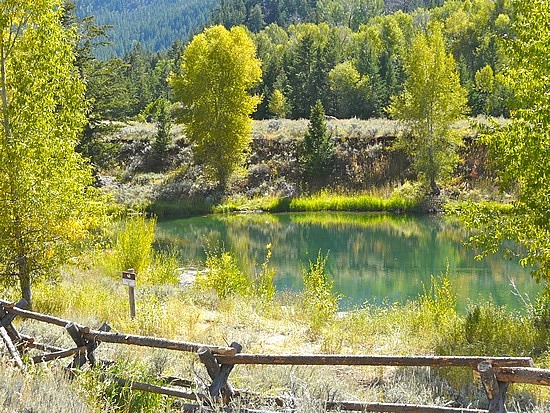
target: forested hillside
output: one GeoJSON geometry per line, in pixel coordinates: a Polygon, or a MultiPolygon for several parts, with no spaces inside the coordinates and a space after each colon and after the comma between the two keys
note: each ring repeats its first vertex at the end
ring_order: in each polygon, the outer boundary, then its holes
{"type": "Polygon", "coordinates": [[[104,58],[120,56],[129,51],[138,41],[146,50],[157,51],[166,49],[177,39],[184,39],[194,34],[195,30],[208,20],[212,8],[217,0],[77,0],[77,14],[82,17],[95,16],[96,24],[112,26],[108,31],[109,39],[112,43],[111,45],[96,51],[98,56],[104,58]]]}
{"type": "Polygon", "coordinates": [[[101,58],[121,57],[139,42],[144,49],[153,52],[165,50],[176,40],[186,41],[206,24],[222,24],[227,27],[245,25],[254,33],[273,23],[285,27],[291,24],[325,22],[329,24],[347,27],[357,30],[360,24],[366,24],[370,18],[399,10],[409,12],[419,8],[429,9],[443,4],[444,0],[321,0],[315,2],[294,0],[128,0],[77,0],[77,12],[80,17],[94,16],[97,24],[111,26],[108,32],[111,45],[97,50],[96,55],[101,58]]]}
{"type": "Polygon", "coordinates": [[[251,31],[256,32],[268,25],[274,23],[280,26],[287,26],[291,24],[306,23],[316,23],[325,22],[331,25],[348,27],[357,30],[361,24],[366,24],[370,18],[383,14],[387,14],[400,10],[406,12],[410,12],[420,8],[429,9],[443,4],[445,0],[319,0],[315,1],[285,0],[220,0],[213,12],[212,24],[221,24],[227,27],[238,25],[246,25],[251,31]]]}
{"type": "MultiPolygon", "coordinates": [[[[360,118],[385,117],[391,96],[401,92],[405,80],[404,61],[409,52],[412,38],[432,21],[441,23],[446,47],[457,63],[461,84],[467,89],[470,114],[508,115],[510,91],[500,80],[500,73],[505,62],[499,40],[509,35],[512,9],[504,3],[487,0],[477,0],[472,2],[448,1],[442,6],[410,12],[382,13],[383,3],[379,2],[380,14],[363,23],[350,27],[332,22],[290,24],[286,26],[272,23],[251,34],[262,66],[262,80],[255,90],[263,99],[254,116],[260,119],[272,117],[307,118],[311,106],[320,98],[327,114],[339,118],[360,118]]],[[[135,46],[121,58],[92,64],[87,91],[93,99],[100,118],[121,119],[138,115],[150,103],[161,97],[169,97],[170,92],[166,80],[169,73],[180,69],[179,59],[186,41],[178,40],[166,51],[152,52],[142,44],[135,46]]],[[[240,15],[236,9],[225,17],[235,20],[240,15]]],[[[345,0],[332,0],[334,5],[343,5],[345,0]]],[[[213,14],[219,17],[221,8],[213,14]]],[[[270,3],[262,3],[262,9],[270,3]]]]}

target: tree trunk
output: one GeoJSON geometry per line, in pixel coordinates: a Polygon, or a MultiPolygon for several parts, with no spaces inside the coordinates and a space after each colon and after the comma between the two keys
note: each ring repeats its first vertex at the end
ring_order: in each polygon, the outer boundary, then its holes
{"type": "Polygon", "coordinates": [[[20,275],[20,285],[22,296],[29,304],[27,308],[32,310],[32,298],[31,285],[30,276],[27,274],[23,274],[25,275],[20,275]]]}
{"type": "Polygon", "coordinates": [[[434,195],[440,195],[440,190],[437,184],[436,183],[434,178],[431,178],[430,182],[430,186],[434,195]]]}
{"type": "Polygon", "coordinates": [[[28,268],[27,263],[27,259],[25,255],[21,255],[23,256],[19,256],[19,277],[20,285],[22,296],[28,303],[27,309],[32,310],[32,302],[31,281],[31,277],[28,268]]]}

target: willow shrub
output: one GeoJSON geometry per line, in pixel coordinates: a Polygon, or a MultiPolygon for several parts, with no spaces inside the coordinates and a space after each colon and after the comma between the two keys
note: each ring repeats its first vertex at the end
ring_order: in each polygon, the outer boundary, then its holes
{"type": "Polygon", "coordinates": [[[310,325],[310,331],[313,335],[317,335],[334,317],[338,309],[338,296],[333,295],[333,281],[329,280],[329,277],[325,270],[326,263],[328,256],[323,256],[320,251],[315,262],[309,262],[309,267],[303,270],[303,281],[304,287],[302,293],[302,303],[303,311],[307,318],[310,325]]]}
{"type": "Polygon", "coordinates": [[[121,223],[120,228],[116,231],[114,244],[113,248],[114,268],[117,272],[133,268],[139,275],[152,264],[153,251],[152,247],[155,236],[155,232],[156,218],[149,219],[140,214],[135,216],[129,217],[121,223]]]}
{"type": "Polygon", "coordinates": [[[250,278],[245,275],[239,267],[235,256],[230,252],[226,251],[222,248],[206,249],[205,271],[197,276],[197,283],[198,287],[204,290],[214,290],[220,299],[233,295],[250,295],[252,288],[252,282],[250,278]]]}
{"type": "Polygon", "coordinates": [[[271,244],[266,245],[266,259],[261,265],[260,271],[254,275],[253,290],[255,296],[260,299],[263,303],[267,304],[272,302],[275,295],[276,289],[273,282],[275,274],[275,271],[269,264],[272,255],[271,248],[271,244]]]}

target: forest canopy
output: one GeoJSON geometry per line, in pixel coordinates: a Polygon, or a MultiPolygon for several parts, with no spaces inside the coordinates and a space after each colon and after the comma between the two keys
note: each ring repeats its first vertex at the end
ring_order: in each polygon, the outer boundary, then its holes
{"type": "MultiPolygon", "coordinates": [[[[253,117],[260,119],[278,116],[282,113],[292,119],[308,117],[310,108],[320,99],[327,115],[339,118],[359,118],[386,117],[391,96],[401,92],[406,78],[404,62],[412,38],[434,21],[441,23],[445,47],[455,60],[461,84],[466,90],[471,115],[508,116],[511,92],[501,76],[506,62],[500,40],[511,34],[512,6],[506,1],[479,0],[467,1],[452,0],[440,5],[432,2],[419,4],[430,8],[401,7],[395,12],[389,13],[388,4],[369,11],[361,22],[345,24],[321,13],[314,16],[302,11],[293,12],[294,19],[277,18],[269,19],[264,9],[260,10],[262,17],[260,26],[237,16],[250,14],[247,8],[241,10],[234,5],[239,2],[222,2],[209,13],[209,23],[224,21],[226,15],[237,20],[225,22],[227,27],[234,23],[246,25],[256,46],[258,58],[262,61],[263,79],[253,92],[264,97],[253,117]],[[278,102],[279,110],[275,104],[270,110],[270,102],[278,102]],[[405,13],[401,9],[415,9],[405,13]]],[[[90,74],[89,94],[95,96],[95,101],[108,119],[125,119],[140,114],[148,104],[162,97],[171,96],[165,77],[171,72],[178,72],[180,65],[179,60],[190,37],[183,35],[159,52],[148,43],[134,43],[119,57],[98,62],[90,74]],[[110,90],[120,90],[120,95],[107,97],[107,101],[102,101],[101,81],[95,84],[94,75],[109,77],[110,90]]],[[[280,11],[291,7],[284,2],[267,2],[260,7],[277,4],[280,11]]],[[[338,1],[343,8],[346,0],[334,0],[330,2],[335,8],[338,1]]],[[[158,19],[151,19],[152,24],[157,24],[158,19]]],[[[195,28],[202,24],[195,20],[195,28]]]]}

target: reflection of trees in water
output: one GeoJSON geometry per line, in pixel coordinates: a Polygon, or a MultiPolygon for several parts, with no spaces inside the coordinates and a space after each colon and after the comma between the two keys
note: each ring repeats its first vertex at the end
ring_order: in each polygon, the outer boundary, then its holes
{"type": "Polygon", "coordinates": [[[277,270],[275,280],[279,288],[301,289],[302,267],[306,266],[308,260],[314,260],[318,252],[329,253],[327,269],[335,281],[335,290],[343,295],[356,298],[355,303],[368,296],[372,301],[381,302],[385,296],[391,301],[417,297],[425,286],[429,288],[431,275],[440,275],[448,269],[460,299],[475,298],[482,292],[487,297],[489,291],[500,290],[494,293],[497,303],[502,303],[501,295],[510,291],[508,274],[521,274],[517,283],[521,285],[530,282],[529,276],[517,264],[494,257],[488,260],[475,261],[473,252],[463,247],[461,243],[467,239],[467,232],[452,221],[431,217],[414,217],[403,215],[346,213],[303,213],[299,214],[256,214],[217,216],[162,222],[158,223],[158,239],[160,244],[172,244],[179,250],[184,261],[196,261],[204,259],[204,246],[207,242],[213,246],[223,245],[237,257],[243,270],[252,276],[258,263],[264,262],[267,243],[272,243],[271,265],[277,270]]]}

